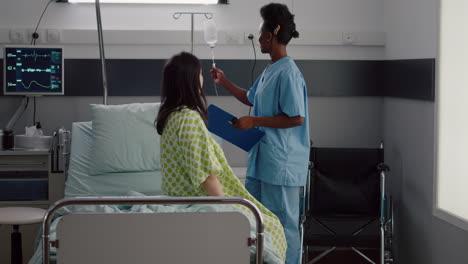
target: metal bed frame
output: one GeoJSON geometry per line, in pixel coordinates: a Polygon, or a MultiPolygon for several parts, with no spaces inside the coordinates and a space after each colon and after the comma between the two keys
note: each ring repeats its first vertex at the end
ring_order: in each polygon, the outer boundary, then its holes
{"type": "Polygon", "coordinates": [[[256,263],[258,264],[263,263],[264,231],[263,224],[263,219],[260,211],[253,203],[243,198],[221,197],[83,197],[79,198],[69,198],[58,201],[52,206],[48,210],[44,217],[42,225],[42,241],[43,263],[45,264],[50,262],[50,246],[57,247],[59,243],[58,240],[52,241],[50,239],[50,226],[53,215],[61,208],[73,205],[125,205],[148,204],[228,204],[241,205],[248,208],[254,215],[256,222],[256,237],[254,238],[248,237],[246,241],[249,247],[255,245],[256,247],[256,263]]]}

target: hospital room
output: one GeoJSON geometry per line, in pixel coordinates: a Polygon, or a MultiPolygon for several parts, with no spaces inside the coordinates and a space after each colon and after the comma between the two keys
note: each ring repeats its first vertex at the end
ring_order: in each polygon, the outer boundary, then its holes
{"type": "Polygon", "coordinates": [[[468,127],[464,113],[468,113],[468,62],[467,2],[463,0],[53,0],[0,0],[0,251],[0,263],[162,263],[413,264],[468,264],[468,182],[466,160],[468,127]]]}

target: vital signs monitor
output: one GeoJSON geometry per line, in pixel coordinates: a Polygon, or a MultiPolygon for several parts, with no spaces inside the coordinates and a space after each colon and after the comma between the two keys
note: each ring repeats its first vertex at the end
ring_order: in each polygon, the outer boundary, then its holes
{"type": "Polygon", "coordinates": [[[64,95],[64,59],[62,47],[40,46],[6,46],[4,49],[4,95],[23,95],[27,96],[42,95],[64,95]]]}

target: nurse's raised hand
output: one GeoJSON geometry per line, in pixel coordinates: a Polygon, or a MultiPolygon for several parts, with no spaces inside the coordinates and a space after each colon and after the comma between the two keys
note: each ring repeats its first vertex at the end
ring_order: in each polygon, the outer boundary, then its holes
{"type": "Polygon", "coordinates": [[[220,85],[224,88],[241,102],[246,105],[251,106],[252,106],[247,97],[247,90],[241,88],[233,83],[229,80],[227,78],[222,70],[218,68],[214,67],[213,66],[210,70],[211,75],[215,83],[220,85]]]}
{"type": "Polygon", "coordinates": [[[224,73],[221,69],[214,67],[212,67],[210,70],[212,77],[215,82],[215,83],[223,85],[224,82],[225,84],[226,78],[224,73]]]}
{"type": "Polygon", "coordinates": [[[255,117],[249,116],[243,116],[245,117],[241,117],[232,121],[232,125],[237,129],[246,130],[251,128],[255,126],[255,117]]]}

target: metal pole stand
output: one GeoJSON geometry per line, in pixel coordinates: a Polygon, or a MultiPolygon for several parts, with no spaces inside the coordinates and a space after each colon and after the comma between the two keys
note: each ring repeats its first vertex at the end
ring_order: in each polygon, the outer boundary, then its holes
{"type": "Polygon", "coordinates": [[[193,53],[194,32],[194,15],[204,15],[206,19],[211,19],[213,18],[213,14],[212,13],[200,12],[177,12],[173,14],[173,18],[175,19],[179,19],[182,15],[186,14],[190,14],[191,16],[191,53],[193,53]]]}

